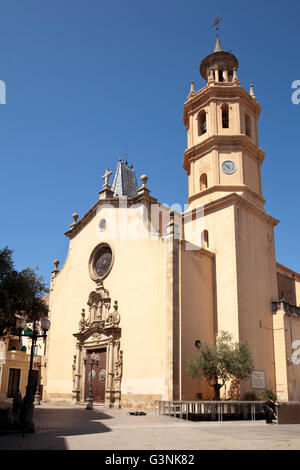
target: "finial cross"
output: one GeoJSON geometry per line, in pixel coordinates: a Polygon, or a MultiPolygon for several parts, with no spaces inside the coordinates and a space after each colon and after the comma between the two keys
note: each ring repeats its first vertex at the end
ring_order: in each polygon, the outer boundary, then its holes
{"type": "Polygon", "coordinates": [[[112,174],[111,170],[110,172],[108,168],[106,168],[106,172],[105,173],[102,177],[102,179],[106,180],[105,181],[105,185],[108,185],[109,183],[109,178],[112,174]]]}
{"type": "Polygon", "coordinates": [[[217,16],[214,23],[210,26],[212,27],[216,27],[216,30],[218,34],[219,27],[220,26],[218,26],[221,21],[222,21],[223,17],[219,17],[217,16]]]}

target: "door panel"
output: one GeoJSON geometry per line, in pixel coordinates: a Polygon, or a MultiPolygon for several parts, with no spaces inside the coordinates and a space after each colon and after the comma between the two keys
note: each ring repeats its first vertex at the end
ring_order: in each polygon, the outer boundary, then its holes
{"type": "Polygon", "coordinates": [[[103,349],[92,351],[87,352],[88,357],[87,364],[85,367],[85,400],[88,398],[90,379],[92,377],[92,393],[94,402],[105,402],[105,395],[106,373],[106,348],[103,349]],[[98,365],[94,364],[91,371],[90,361],[91,363],[91,357],[93,353],[100,355],[98,365]]]}

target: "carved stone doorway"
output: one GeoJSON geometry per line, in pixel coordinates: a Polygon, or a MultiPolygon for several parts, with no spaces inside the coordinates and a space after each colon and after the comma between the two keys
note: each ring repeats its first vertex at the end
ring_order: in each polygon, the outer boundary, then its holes
{"type": "Polygon", "coordinates": [[[118,302],[114,302],[113,310],[111,313],[111,301],[108,290],[103,287],[103,284],[99,283],[95,291],[91,292],[88,299],[89,313],[88,318],[86,318],[85,309],[82,310],[81,317],[79,324],[79,332],[73,334],[77,340],[76,345],[76,356],[74,356],[73,369],[73,400],[77,403],[83,402],[87,397],[88,393],[90,368],[90,359],[84,366],[84,355],[90,356],[93,352],[100,354],[100,359],[98,367],[94,366],[92,371],[93,389],[93,400],[96,402],[104,402],[106,406],[113,407],[120,407],[121,395],[121,386],[123,359],[123,354],[120,348],[121,329],[119,327],[120,319],[120,315],[118,311],[118,302]]]}
{"type": "Polygon", "coordinates": [[[106,379],[106,372],[107,368],[106,359],[106,348],[101,349],[91,350],[87,352],[88,359],[87,360],[87,364],[85,367],[85,389],[84,398],[86,402],[89,392],[90,381],[92,381],[92,390],[93,402],[98,403],[105,403],[106,379]],[[90,365],[92,353],[99,355],[99,360],[98,365],[94,364],[92,370],[90,365]]]}

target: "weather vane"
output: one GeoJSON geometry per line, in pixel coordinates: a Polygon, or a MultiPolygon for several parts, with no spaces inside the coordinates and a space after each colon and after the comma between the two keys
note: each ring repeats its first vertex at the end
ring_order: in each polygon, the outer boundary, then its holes
{"type": "Polygon", "coordinates": [[[212,27],[216,27],[217,34],[218,36],[219,24],[222,21],[223,17],[219,17],[217,16],[214,23],[210,26],[212,27]]]}

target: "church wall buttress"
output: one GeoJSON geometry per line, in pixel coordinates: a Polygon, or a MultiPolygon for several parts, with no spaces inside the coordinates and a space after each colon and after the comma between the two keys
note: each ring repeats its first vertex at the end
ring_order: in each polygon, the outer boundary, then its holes
{"type": "Polygon", "coordinates": [[[275,390],[275,378],[272,321],[272,301],[276,296],[277,290],[276,267],[272,224],[242,205],[236,205],[236,243],[238,300],[240,340],[245,340],[249,343],[254,359],[255,369],[265,371],[267,388],[275,390]]]}

